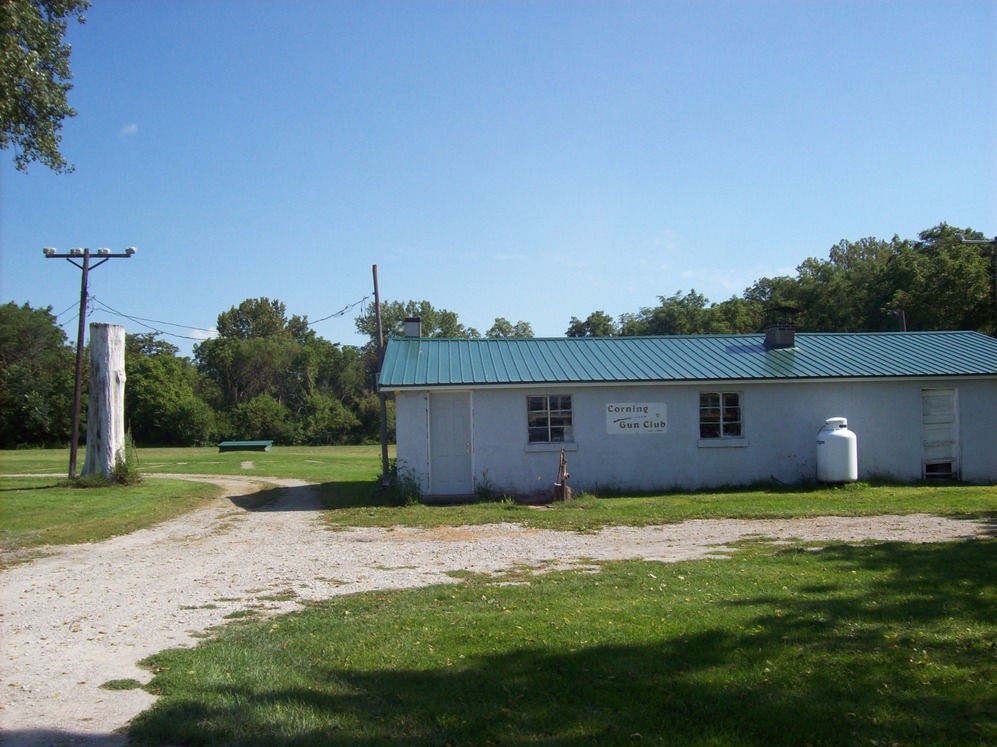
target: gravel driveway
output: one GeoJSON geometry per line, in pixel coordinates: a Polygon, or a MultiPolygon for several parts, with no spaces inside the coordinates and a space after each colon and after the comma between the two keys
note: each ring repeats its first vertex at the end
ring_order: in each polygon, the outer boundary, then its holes
{"type": "Polygon", "coordinates": [[[224,623],[228,614],[253,607],[277,614],[300,608],[299,602],[370,590],[455,582],[451,570],[496,571],[520,564],[538,567],[573,567],[591,560],[639,558],[669,562],[730,554],[730,544],[749,536],[807,540],[935,542],[974,538],[994,529],[984,523],[922,515],[765,521],[705,520],[647,528],[611,528],[592,535],[529,529],[510,524],[424,530],[363,528],[335,532],[326,530],[318,513],[319,501],[308,484],[293,480],[209,477],[225,491],[207,507],[155,527],[99,543],[53,548],[51,555],[14,566],[0,574],[0,726],[0,745],[122,745],[127,740],[117,732],[155,699],[143,690],[109,691],[98,686],[112,679],[150,680],[136,662],[163,649],[194,645],[207,629],[224,623]],[[284,488],[277,502],[251,510],[237,500],[272,484],[284,488]]]}

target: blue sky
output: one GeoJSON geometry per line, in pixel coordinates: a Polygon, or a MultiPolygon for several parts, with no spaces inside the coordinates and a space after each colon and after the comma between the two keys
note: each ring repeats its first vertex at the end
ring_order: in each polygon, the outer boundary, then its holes
{"type": "MultiPolygon", "coordinates": [[[[62,149],[77,171],[57,176],[36,163],[23,176],[4,152],[0,170],[0,301],[53,307],[73,340],[80,271],[63,260],[44,260],[41,247],[139,247],[135,258],[109,262],[91,274],[91,294],[99,301],[89,320],[123,324],[130,333],[150,330],[99,308],[187,327],[151,326],[195,338],[214,326],[217,315],[249,297],[280,298],[291,312],[319,320],[372,293],[371,266],[378,264],[382,300],[426,299],[484,332],[497,317],[530,322],[538,335],[557,336],[596,309],[614,316],[656,304],[658,296],[694,289],[716,302],[740,294],[759,277],[789,274],[808,256],[824,257],[838,239],[909,237],[942,221],[997,235],[997,2],[980,1],[744,2],[256,2],[228,0],[95,0],[83,27],[72,24],[75,118],[65,124],[62,149]]],[[[315,324],[318,334],[337,343],[360,344],[351,313],[315,324]]],[[[163,336],[189,355],[193,340],[163,336]]]]}

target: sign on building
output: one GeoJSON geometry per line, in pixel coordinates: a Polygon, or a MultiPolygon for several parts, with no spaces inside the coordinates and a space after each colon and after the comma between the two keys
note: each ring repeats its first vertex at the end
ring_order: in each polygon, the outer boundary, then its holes
{"type": "Polygon", "coordinates": [[[607,433],[611,435],[636,434],[638,435],[667,433],[667,405],[662,402],[632,402],[630,403],[607,403],[606,408],[606,423],[607,433]]]}

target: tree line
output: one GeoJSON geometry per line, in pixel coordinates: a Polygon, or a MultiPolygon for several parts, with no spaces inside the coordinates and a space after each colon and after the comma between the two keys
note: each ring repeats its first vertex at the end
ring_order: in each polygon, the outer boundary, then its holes
{"type": "MultiPolygon", "coordinates": [[[[364,346],[343,346],[318,336],[303,316],[289,315],[282,301],[255,297],[218,315],[217,337],[195,345],[193,358],[178,356],[179,349],[153,333],[126,335],[126,426],[138,445],[198,445],[225,439],[272,439],[279,444],[339,444],[377,441],[379,434],[380,405],[375,385],[378,366],[375,310],[371,307],[356,317],[356,329],[371,340],[364,346]]],[[[797,328],[807,331],[868,331],[973,329],[994,335],[994,254],[991,246],[963,245],[957,234],[983,239],[980,233],[943,224],[919,233],[918,239],[840,241],[831,248],[827,259],[807,258],[794,275],[760,279],[738,296],[715,304],[693,290],[659,297],[659,303],[613,318],[601,311],[570,320],[566,336],[656,335],[760,332],[768,309],[776,306],[797,308],[797,328]]],[[[65,445],[69,441],[75,355],[51,310],[10,303],[0,306],[0,448],[65,445]]],[[[420,317],[424,337],[531,337],[531,324],[499,317],[484,334],[461,323],[456,312],[435,308],[427,301],[388,301],[380,304],[384,337],[402,336],[405,318],[420,317]]],[[[389,433],[394,429],[389,401],[389,433]]]]}
{"type": "MultiPolygon", "coordinates": [[[[302,316],[288,314],[284,302],[267,298],[248,299],[217,316],[217,337],[195,345],[193,358],[179,356],[179,348],[153,333],[126,334],[125,423],[134,442],[140,445],[201,445],[227,439],[272,439],[279,444],[329,445],[377,441],[380,431],[380,403],[375,386],[378,367],[375,314],[372,308],[356,318],[357,329],[371,337],[365,346],[344,346],[319,337],[302,316]]],[[[39,309],[11,302],[0,307],[0,448],[65,445],[69,443],[73,395],[75,353],[50,308],[39,309]]],[[[406,317],[421,316],[426,335],[455,337],[480,336],[477,330],[463,326],[453,311],[433,308],[427,301],[382,303],[383,328],[386,336],[401,335],[406,317]]],[[[497,319],[487,336],[532,336],[529,324],[497,319]]],[[[389,435],[393,435],[393,407],[388,403],[389,435]]],[[[84,395],[81,423],[86,424],[84,395]]]]}
{"type": "Polygon", "coordinates": [[[852,241],[843,240],[832,246],[827,259],[809,258],[797,267],[795,276],[766,277],[755,282],[740,295],[715,304],[694,290],[659,297],[659,304],[613,318],[601,311],[594,311],[583,320],[572,316],[566,336],[654,335],[750,333],[762,330],[768,310],[778,306],[794,309],[797,329],[815,332],[874,332],[908,330],[968,329],[995,334],[994,285],[994,250],[992,245],[966,245],[958,237],[986,239],[973,229],[957,229],[944,223],[920,233],[917,241],[893,237],[890,241],[869,238],[852,241]]]}

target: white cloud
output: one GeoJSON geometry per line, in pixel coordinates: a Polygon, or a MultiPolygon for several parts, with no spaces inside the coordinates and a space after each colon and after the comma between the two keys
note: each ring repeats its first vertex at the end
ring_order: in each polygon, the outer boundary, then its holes
{"type": "Polygon", "coordinates": [[[677,276],[689,286],[682,289],[683,294],[693,289],[707,297],[711,303],[723,302],[733,296],[741,296],[745,290],[761,279],[787,275],[791,277],[795,275],[795,268],[754,265],[750,267],[739,267],[724,271],[708,268],[692,268],[681,271],[677,276]]]}
{"type": "Polygon", "coordinates": [[[671,253],[676,251],[679,247],[680,240],[677,232],[670,229],[661,229],[655,236],[652,241],[652,248],[656,251],[671,253]]]}
{"type": "Polygon", "coordinates": [[[189,336],[199,340],[206,340],[218,337],[218,333],[216,329],[213,328],[208,330],[200,329],[194,329],[190,330],[189,336]]]}
{"type": "Polygon", "coordinates": [[[120,138],[128,137],[134,135],[138,132],[138,125],[135,123],[129,123],[122,127],[118,134],[120,138]]]}

